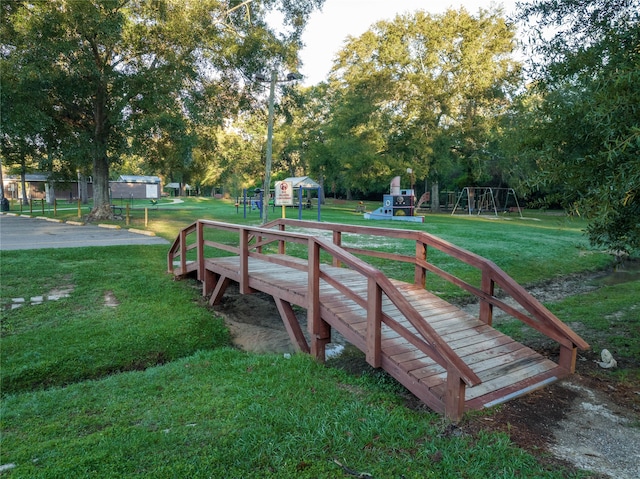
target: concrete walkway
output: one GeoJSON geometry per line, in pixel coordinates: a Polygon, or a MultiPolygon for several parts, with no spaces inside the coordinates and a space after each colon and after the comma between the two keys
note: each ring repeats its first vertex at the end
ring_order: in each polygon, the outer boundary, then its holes
{"type": "Polygon", "coordinates": [[[50,221],[22,216],[0,214],[0,250],[14,250],[56,248],[67,248],[97,246],[132,245],[169,245],[168,241],[162,238],[133,232],[126,229],[116,229],[106,228],[95,225],[75,225],[50,221]]]}

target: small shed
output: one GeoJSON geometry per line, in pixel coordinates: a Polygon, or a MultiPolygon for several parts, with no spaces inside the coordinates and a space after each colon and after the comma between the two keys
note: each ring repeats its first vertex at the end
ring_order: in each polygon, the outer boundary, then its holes
{"type": "MultiPolygon", "coordinates": [[[[166,190],[167,189],[172,190],[171,195],[174,196],[179,196],[181,192],[181,183],[175,182],[171,182],[165,185],[166,190]]],[[[185,183],[186,184],[182,184],[182,186],[185,192],[187,192],[187,196],[189,196],[192,188],[190,185],[185,183]]]]}
{"type": "Polygon", "coordinates": [[[294,189],[300,188],[302,189],[317,190],[321,186],[315,181],[306,175],[301,177],[290,177],[285,179],[284,181],[291,182],[294,189]]]}
{"type": "Polygon", "coordinates": [[[160,198],[162,189],[161,186],[161,180],[158,176],[136,175],[121,175],[117,181],[110,181],[111,195],[112,199],[116,199],[120,198],[127,199],[131,198],[138,199],[156,199],[160,198]]]}

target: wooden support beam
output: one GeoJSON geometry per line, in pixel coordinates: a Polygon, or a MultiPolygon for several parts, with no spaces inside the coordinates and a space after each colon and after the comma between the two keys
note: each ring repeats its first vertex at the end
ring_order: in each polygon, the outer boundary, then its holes
{"type": "Polygon", "coordinates": [[[445,416],[450,420],[454,422],[459,422],[464,414],[465,404],[465,383],[455,371],[449,370],[447,374],[445,397],[445,416]]]}
{"type": "Polygon", "coordinates": [[[203,278],[202,280],[203,284],[202,295],[206,297],[210,295],[214,289],[217,284],[219,276],[215,273],[205,268],[203,278]]]}
{"type": "Polygon", "coordinates": [[[180,275],[187,275],[187,252],[186,237],[186,233],[184,230],[180,232],[180,275]]]}
{"type": "Polygon", "coordinates": [[[240,274],[239,289],[241,294],[250,294],[248,266],[249,259],[248,240],[249,242],[248,233],[245,229],[240,229],[239,232],[240,268],[240,274]]]}
{"type": "Polygon", "coordinates": [[[381,367],[381,334],[382,312],[382,292],[379,286],[376,282],[374,278],[369,278],[367,289],[367,331],[366,335],[367,339],[366,360],[372,367],[377,368],[381,367]]]}
{"type": "Polygon", "coordinates": [[[307,299],[307,316],[308,330],[311,336],[311,354],[317,358],[320,362],[325,362],[325,349],[331,338],[331,326],[321,318],[319,290],[320,288],[320,246],[310,237],[308,245],[308,276],[307,299]]]}
{"type": "MultiPolygon", "coordinates": [[[[339,231],[333,231],[333,244],[338,245],[336,246],[341,246],[342,238],[342,233],[339,231]]],[[[334,257],[332,261],[333,266],[337,267],[341,267],[341,262],[336,258],[334,257]]]]}
{"type": "Polygon", "coordinates": [[[296,350],[305,353],[310,353],[310,349],[303,332],[292,308],[290,303],[274,296],[274,300],[289,336],[296,350]]]}
{"type": "Polygon", "coordinates": [[[326,345],[331,342],[330,337],[330,326],[326,323],[323,322],[328,328],[329,337],[323,337],[315,336],[311,338],[311,355],[315,357],[320,362],[324,363],[326,359],[326,345]]]}
{"type": "MultiPolygon", "coordinates": [[[[278,253],[282,255],[286,254],[286,242],[283,240],[279,240],[278,243],[278,253]]],[[[285,225],[281,223],[278,227],[279,231],[284,232],[285,230],[285,225]]]]}
{"type": "Polygon", "coordinates": [[[218,278],[217,283],[209,300],[209,305],[214,305],[219,304],[226,290],[226,289],[230,282],[230,279],[226,277],[218,278]]]}
{"type": "Polygon", "coordinates": [[[197,279],[200,281],[204,281],[205,273],[205,265],[204,242],[204,237],[203,224],[198,220],[196,229],[197,241],[197,256],[198,260],[197,273],[197,279]]]}
{"type": "Polygon", "coordinates": [[[575,373],[575,368],[577,357],[577,347],[574,346],[570,348],[560,345],[560,351],[558,365],[571,373],[575,373]]]}
{"type": "MultiPolygon", "coordinates": [[[[493,313],[493,304],[486,301],[481,300],[480,303],[479,319],[484,323],[490,326],[492,325],[493,313]]],[[[487,295],[494,296],[495,284],[487,271],[483,271],[481,283],[481,288],[483,292],[489,294],[487,295]]]]}
{"type": "Polygon", "coordinates": [[[426,269],[420,265],[420,261],[426,262],[427,254],[427,245],[420,241],[416,241],[416,260],[414,275],[414,284],[423,288],[425,288],[426,284],[426,269]]]}

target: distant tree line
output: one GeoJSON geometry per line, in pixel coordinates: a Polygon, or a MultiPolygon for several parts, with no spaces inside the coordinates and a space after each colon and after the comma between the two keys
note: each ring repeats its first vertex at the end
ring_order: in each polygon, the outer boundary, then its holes
{"type": "MultiPolygon", "coordinates": [[[[516,18],[507,19],[501,9],[451,10],[439,15],[418,11],[374,24],[360,37],[350,37],[338,54],[327,81],[311,87],[281,84],[276,98],[273,179],[308,174],[320,181],[326,194],[357,198],[377,196],[388,189],[390,179],[411,169],[417,190],[453,190],[468,186],[510,186],[536,206],[559,206],[590,219],[588,233],[592,243],[620,252],[640,251],[640,0],[538,0],[519,3],[516,18]]],[[[265,86],[253,80],[257,72],[296,70],[301,33],[311,11],[321,7],[324,0],[276,0],[224,2],[217,0],[85,0],[52,0],[48,2],[3,1],[0,40],[1,160],[14,171],[43,170],[60,177],[93,176],[97,218],[111,214],[107,192],[109,176],[118,173],[160,175],[168,181],[188,182],[198,188],[221,186],[233,193],[262,184],[267,119],[265,86]],[[284,26],[276,31],[265,19],[274,8],[282,11],[284,26]]]]}

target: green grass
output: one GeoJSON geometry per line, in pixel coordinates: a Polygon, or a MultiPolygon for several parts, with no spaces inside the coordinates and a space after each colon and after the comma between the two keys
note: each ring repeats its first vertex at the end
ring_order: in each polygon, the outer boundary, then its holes
{"type": "Polygon", "coordinates": [[[557,303],[549,305],[552,312],[569,324],[579,323],[586,330],[581,333],[586,340],[591,342],[592,348],[599,354],[602,349],[608,349],[619,362],[623,369],[627,360],[631,362],[628,366],[640,367],[640,280],[620,284],[606,285],[594,292],[577,295],[563,300],[557,303]]]}
{"type": "Polygon", "coordinates": [[[120,371],[143,368],[189,355],[200,349],[228,344],[228,337],[222,321],[213,317],[207,310],[198,304],[199,296],[194,284],[189,282],[175,282],[166,272],[166,246],[126,246],[118,247],[16,251],[2,254],[2,296],[0,301],[4,307],[1,313],[2,359],[2,395],[12,393],[95,378],[120,371]],[[7,310],[12,298],[29,298],[48,295],[59,289],[71,290],[69,297],[36,305],[27,304],[19,309],[7,310]],[[105,295],[112,297],[119,303],[116,308],[105,305],[105,295]]]}
{"type": "Polygon", "coordinates": [[[393,394],[378,390],[376,385],[321,366],[306,355],[295,355],[289,359],[274,355],[252,355],[225,348],[210,352],[203,352],[161,367],[116,375],[97,382],[87,382],[45,392],[27,393],[4,399],[2,422],[3,436],[2,461],[17,464],[10,477],[50,478],[57,477],[166,477],[321,478],[349,477],[336,461],[352,470],[378,477],[451,478],[565,477],[561,471],[545,471],[533,457],[516,449],[504,435],[490,434],[450,436],[446,424],[437,415],[407,410],[393,394]]]}
{"type": "MultiPolygon", "coordinates": [[[[377,477],[491,478],[532,477],[552,478],[575,477],[560,469],[548,470],[532,456],[516,448],[504,434],[451,435],[450,425],[438,415],[405,408],[402,388],[381,374],[356,375],[317,364],[311,357],[248,354],[229,348],[229,335],[222,321],[204,305],[194,281],[175,281],[166,272],[166,246],[116,247],[0,252],[2,278],[1,303],[6,306],[12,298],[45,295],[56,289],[71,288],[69,297],[1,312],[2,395],[0,464],[16,464],[5,476],[14,478],[101,477],[209,477],[276,478],[349,477],[345,468],[377,477]],[[105,295],[117,299],[118,307],[106,306],[105,295]]],[[[529,214],[539,220],[497,221],[474,217],[428,216],[425,224],[375,222],[376,226],[423,229],[490,258],[520,282],[529,284],[571,273],[598,270],[610,265],[611,257],[589,247],[581,232],[585,223],[557,217],[529,214]]],[[[614,350],[605,339],[614,338],[616,355],[638,355],[637,281],[604,288],[606,302],[589,296],[550,305],[564,321],[584,323],[587,342],[614,350]]],[[[149,210],[149,228],[172,241],[180,229],[201,218],[248,224],[260,224],[256,211],[244,218],[230,202],[208,199],[189,199],[180,205],[160,203],[158,210],[149,210]]],[[[336,202],[323,209],[323,220],[372,225],[353,211],[356,203],[336,202]]],[[[411,245],[380,245],[388,251],[411,251],[411,245]]],[[[463,276],[472,274],[460,266],[440,260],[463,276]]],[[[303,211],[303,219],[315,220],[315,211],[303,211]]],[[[288,217],[297,217],[297,211],[288,210],[288,217]]],[[[135,216],[131,226],[140,227],[135,216]]]]}
{"type": "MultiPolygon", "coordinates": [[[[599,358],[602,349],[608,349],[618,361],[618,368],[607,372],[623,378],[630,374],[640,381],[640,299],[640,279],[616,284],[604,285],[593,291],[579,294],[546,305],[548,309],[576,331],[591,347],[590,357],[599,358]]],[[[526,327],[516,320],[510,320],[505,323],[498,323],[497,328],[514,339],[540,347],[556,347],[552,341],[526,327]]]]}

